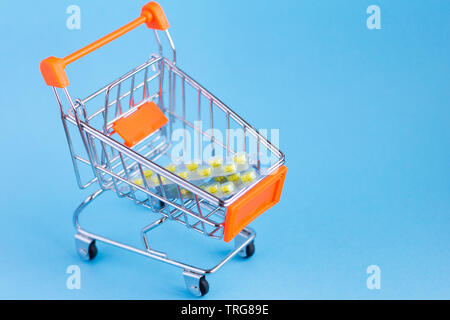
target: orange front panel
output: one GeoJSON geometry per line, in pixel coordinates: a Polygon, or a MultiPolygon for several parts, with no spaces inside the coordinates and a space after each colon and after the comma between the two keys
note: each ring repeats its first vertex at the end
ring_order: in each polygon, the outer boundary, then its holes
{"type": "Polygon", "coordinates": [[[279,202],[287,170],[286,166],[282,166],[274,173],[268,176],[251,189],[235,202],[227,208],[224,229],[224,241],[228,242],[233,239],[236,235],[252,221],[261,214],[279,202]]]}

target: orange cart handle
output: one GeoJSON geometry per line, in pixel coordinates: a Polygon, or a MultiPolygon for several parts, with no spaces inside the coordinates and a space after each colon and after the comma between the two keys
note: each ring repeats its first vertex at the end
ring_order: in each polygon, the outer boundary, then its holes
{"type": "Polygon", "coordinates": [[[55,87],[64,88],[70,84],[64,68],[69,64],[75,61],[134,29],[144,23],[146,24],[148,28],[162,30],[166,30],[169,28],[169,24],[165,15],[160,5],[155,2],[150,2],[145,5],[142,8],[140,16],[122,27],[67,56],[63,58],[49,57],[41,61],[40,68],[43,77],[47,85],[55,87]]]}

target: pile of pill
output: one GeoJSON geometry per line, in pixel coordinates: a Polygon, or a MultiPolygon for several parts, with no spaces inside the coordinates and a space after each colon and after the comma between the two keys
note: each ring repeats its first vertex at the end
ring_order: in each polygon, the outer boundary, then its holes
{"type": "MultiPolygon", "coordinates": [[[[165,169],[186,180],[191,182],[235,174],[245,171],[249,168],[249,163],[247,155],[244,153],[240,153],[235,155],[232,159],[225,161],[221,158],[215,157],[203,162],[189,162],[185,163],[183,162],[173,163],[166,166],[165,169]]],[[[146,183],[148,187],[153,187],[161,185],[172,184],[173,182],[168,181],[162,176],[159,177],[150,170],[144,170],[143,172],[145,177],[146,183]]],[[[144,185],[143,178],[139,178],[132,181],[138,185],[144,185]]]]}
{"type": "MultiPolygon", "coordinates": [[[[252,168],[240,173],[236,173],[226,176],[220,176],[210,179],[202,180],[200,183],[192,182],[207,192],[219,198],[227,198],[237,193],[245,187],[250,185],[257,180],[258,176],[257,172],[252,168]]],[[[170,185],[165,185],[164,188],[165,195],[171,198],[179,198],[181,191],[181,196],[184,200],[193,198],[194,196],[189,190],[182,188],[178,189],[176,185],[172,184],[170,185]]],[[[161,193],[161,187],[156,187],[159,193],[161,193]]]]}
{"type": "Polygon", "coordinates": [[[223,198],[228,197],[238,192],[245,187],[253,183],[258,177],[257,172],[253,169],[249,169],[239,173],[235,173],[225,176],[219,176],[212,179],[206,183],[200,186],[203,189],[209,193],[218,197],[223,198]]]}
{"type": "MultiPolygon", "coordinates": [[[[189,162],[185,163],[181,162],[169,164],[164,168],[181,178],[193,183],[209,193],[217,197],[222,198],[228,197],[238,192],[243,188],[249,185],[257,179],[257,174],[255,170],[250,167],[248,156],[244,153],[238,153],[230,160],[225,161],[221,158],[215,157],[203,162],[189,162]]],[[[176,185],[162,176],[155,174],[150,170],[144,170],[143,172],[145,179],[145,183],[141,177],[133,180],[134,183],[141,186],[153,187],[159,189],[161,185],[164,185],[166,196],[173,197],[179,197],[179,191],[184,199],[189,199],[193,197],[191,192],[183,188],[178,189],[176,185]]]]}

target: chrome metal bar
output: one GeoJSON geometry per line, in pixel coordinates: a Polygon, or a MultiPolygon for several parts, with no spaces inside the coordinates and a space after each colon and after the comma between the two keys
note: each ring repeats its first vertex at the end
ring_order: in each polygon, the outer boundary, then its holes
{"type": "MultiPolygon", "coordinates": [[[[206,138],[212,141],[216,144],[228,151],[229,153],[236,154],[234,150],[227,148],[227,146],[221,142],[217,140],[213,136],[202,130],[190,122],[186,120],[182,117],[176,114],[172,114],[173,117],[180,121],[184,124],[184,128],[186,125],[188,126],[198,133],[202,135],[206,138]]],[[[170,113],[169,109],[164,108],[160,108],[162,109],[170,113]]],[[[198,139],[201,139],[201,135],[200,138],[198,139]]]]}
{"type": "MultiPolygon", "coordinates": [[[[185,77],[187,83],[189,83],[195,90],[200,90],[202,94],[208,99],[213,99],[217,107],[223,110],[222,111],[230,113],[230,117],[234,120],[240,125],[246,127],[248,132],[256,138],[259,134],[255,128],[254,128],[243,119],[240,117],[216,97],[199,84],[193,80],[190,76],[180,69],[176,67],[168,60],[164,58],[164,63],[167,64],[173,68],[173,72],[177,73],[180,77],[185,77]]],[[[263,144],[278,156],[283,156],[281,152],[268,141],[267,139],[263,138],[262,141],[263,144]]]]}
{"type": "Polygon", "coordinates": [[[117,247],[137,253],[170,265],[201,274],[211,274],[216,272],[227,262],[252,241],[255,239],[256,234],[252,229],[247,228],[242,231],[246,233],[245,237],[247,239],[244,241],[227,255],[217,264],[211,268],[205,268],[197,267],[176,260],[170,259],[166,256],[154,253],[154,252],[137,248],[90,232],[82,228],[79,222],[79,217],[82,211],[94,200],[104,192],[105,190],[99,189],[84,200],[75,210],[73,216],[73,224],[77,232],[85,237],[109,244],[117,247]]]}
{"type": "Polygon", "coordinates": [[[210,138],[212,149],[212,154],[211,156],[215,157],[215,148],[214,143],[215,139],[214,134],[214,127],[213,110],[213,101],[214,100],[210,99],[210,120],[211,136],[211,140],[210,138]]]}
{"type": "Polygon", "coordinates": [[[85,104],[97,96],[105,92],[108,88],[108,87],[112,87],[119,83],[120,82],[122,82],[126,80],[134,74],[144,69],[144,68],[160,61],[163,59],[161,56],[152,56],[150,59],[141,65],[130,71],[116,80],[105,86],[87,97],[81,100],[83,104],[85,104]]]}

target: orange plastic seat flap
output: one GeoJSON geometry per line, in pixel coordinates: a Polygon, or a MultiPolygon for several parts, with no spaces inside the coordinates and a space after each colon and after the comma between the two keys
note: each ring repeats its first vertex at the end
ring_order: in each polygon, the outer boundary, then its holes
{"type": "Polygon", "coordinates": [[[164,114],[154,102],[146,102],[130,115],[119,119],[113,123],[113,130],[123,139],[126,146],[131,148],[137,144],[146,137],[167,124],[168,120],[164,114]]]}

